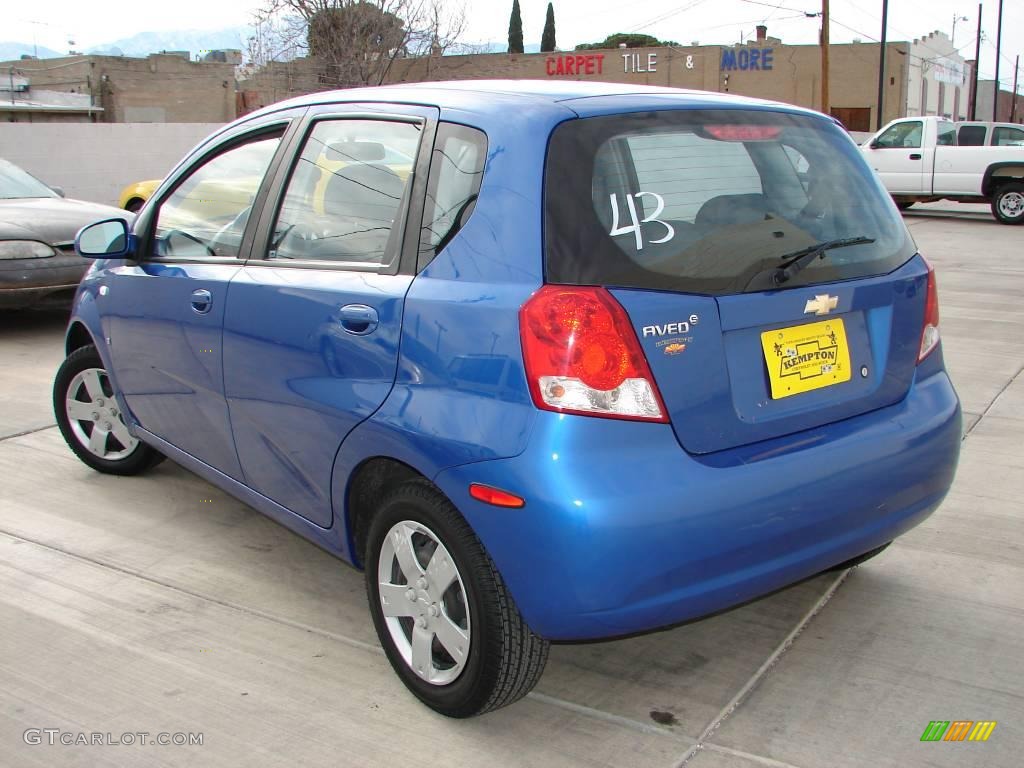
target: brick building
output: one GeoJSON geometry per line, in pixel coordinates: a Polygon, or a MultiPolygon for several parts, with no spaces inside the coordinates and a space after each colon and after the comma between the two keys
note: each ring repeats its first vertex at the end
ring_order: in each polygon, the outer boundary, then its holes
{"type": "MultiPolygon", "coordinates": [[[[87,112],[93,122],[228,122],[236,117],[235,68],[234,63],[210,61],[194,62],[185,54],[153,54],[145,58],[89,55],[73,56],[41,60],[33,59],[1,62],[0,71],[27,81],[29,91],[35,90],[79,94],[91,106],[98,109],[87,112]]],[[[19,117],[31,120],[36,115],[22,112],[19,117]]],[[[11,119],[8,114],[0,112],[0,119],[11,119]]]]}
{"type": "MultiPolygon", "coordinates": [[[[666,86],[724,92],[782,101],[821,110],[820,47],[813,45],[784,45],[780,40],[768,37],[762,26],[758,38],[738,46],[693,46],[558,52],[535,54],[484,54],[396,59],[389,70],[385,83],[496,78],[596,80],[666,86]]],[[[852,130],[873,131],[876,119],[878,43],[851,43],[830,46],[830,74],[831,112],[852,130]]],[[[287,63],[273,63],[239,82],[239,114],[285,98],[338,86],[324,81],[318,63],[310,58],[287,63]]],[[[906,115],[909,47],[905,41],[887,44],[884,121],[906,115]]]]}

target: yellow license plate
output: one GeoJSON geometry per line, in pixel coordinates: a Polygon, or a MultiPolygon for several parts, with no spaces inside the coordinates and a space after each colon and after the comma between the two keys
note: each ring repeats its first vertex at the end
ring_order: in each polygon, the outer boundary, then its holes
{"type": "Polygon", "coordinates": [[[848,344],[842,319],[835,319],[763,332],[761,338],[764,355],[768,369],[772,399],[778,399],[844,382],[850,380],[850,360],[848,344]]]}

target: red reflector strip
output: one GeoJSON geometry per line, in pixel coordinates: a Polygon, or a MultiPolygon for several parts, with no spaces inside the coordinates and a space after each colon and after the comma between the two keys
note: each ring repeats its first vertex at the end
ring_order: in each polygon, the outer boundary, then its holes
{"type": "Polygon", "coordinates": [[[521,508],[525,506],[525,499],[505,491],[481,484],[474,483],[469,486],[470,495],[474,498],[485,503],[500,507],[511,508],[521,508]]]}

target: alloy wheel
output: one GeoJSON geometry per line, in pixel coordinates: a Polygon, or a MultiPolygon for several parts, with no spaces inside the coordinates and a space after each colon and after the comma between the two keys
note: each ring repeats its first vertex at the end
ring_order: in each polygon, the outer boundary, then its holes
{"type": "Polygon", "coordinates": [[[417,677],[433,685],[448,685],[460,676],[469,657],[471,630],[468,601],[462,577],[454,560],[437,535],[421,523],[405,520],[393,525],[382,542],[377,575],[377,588],[387,629],[395,646],[405,663],[417,677]]]}
{"type": "Polygon", "coordinates": [[[88,368],[78,372],[72,379],[65,394],[65,409],[72,433],[81,446],[94,456],[110,461],[123,459],[134,451],[139,442],[128,430],[113,394],[111,382],[105,370],[101,368],[88,368]]]}

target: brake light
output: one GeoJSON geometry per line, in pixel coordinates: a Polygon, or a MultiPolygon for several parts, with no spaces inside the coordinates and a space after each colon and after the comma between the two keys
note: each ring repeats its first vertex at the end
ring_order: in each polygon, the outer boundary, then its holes
{"type": "Polygon", "coordinates": [[[781,126],[748,125],[736,124],[728,124],[726,125],[710,125],[704,126],[704,131],[712,137],[722,141],[737,141],[741,142],[754,141],[768,141],[776,139],[782,130],[781,126]]]}
{"type": "Polygon", "coordinates": [[[529,298],[520,311],[520,328],[526,372],[535,406],[545,410],[616,418],[667,422],[666,411],[635,332],[624,310],[605,288],[546,285],[529,298]]]}
{"type": "Polygon", "coordinates": [[[928,268],[926,298],[926,303],[918,361],[920,362],[935,349],[940,340],[939,323],[939,310],[937,292],[937,286],[934,268],[926,262],[928,268]]]}

